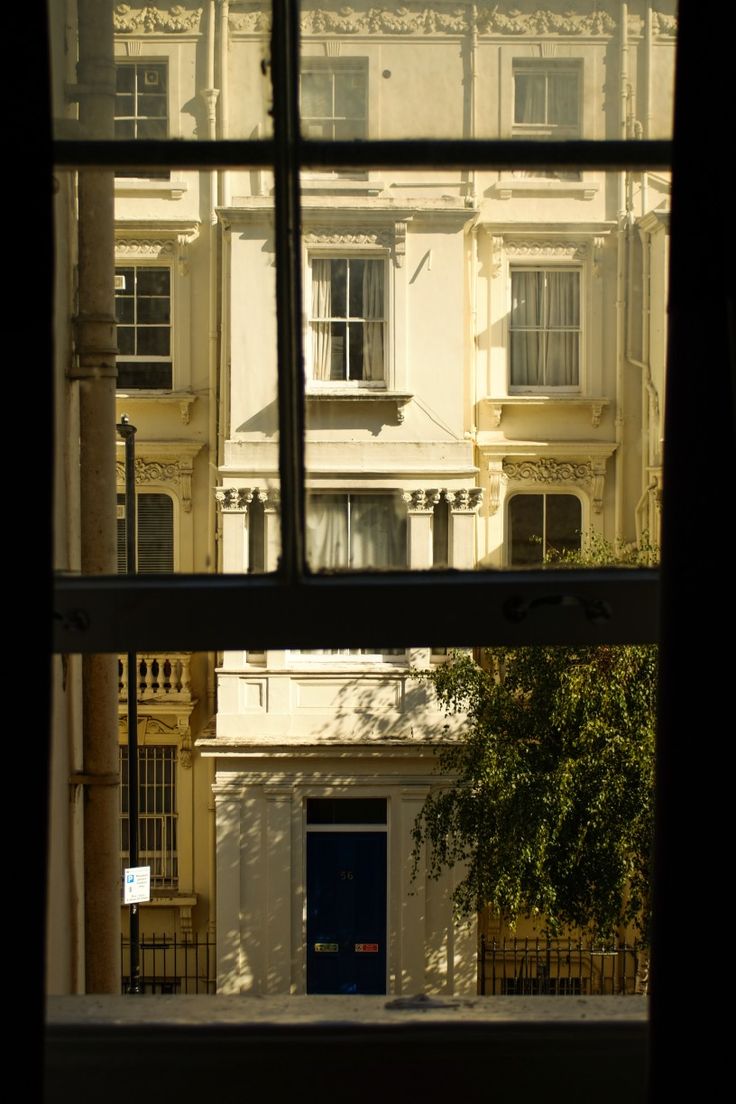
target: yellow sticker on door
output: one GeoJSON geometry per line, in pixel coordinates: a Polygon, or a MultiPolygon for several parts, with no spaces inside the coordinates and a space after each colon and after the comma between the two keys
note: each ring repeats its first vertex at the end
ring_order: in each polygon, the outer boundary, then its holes
{"type": "Polygon", "coordinates": [[[339,949],[338,943],[314,943],[314,951],[317,953],[337,953],[339,949]]]}

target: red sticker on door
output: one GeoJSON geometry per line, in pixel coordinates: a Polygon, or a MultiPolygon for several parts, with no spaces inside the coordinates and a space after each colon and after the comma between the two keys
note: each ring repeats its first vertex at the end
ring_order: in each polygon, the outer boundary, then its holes
{"type": "Polygon", "coordinates": [[[355,953],[378,953],[379,949],[379,945],[376,943],[355,943],[355,953]]]}

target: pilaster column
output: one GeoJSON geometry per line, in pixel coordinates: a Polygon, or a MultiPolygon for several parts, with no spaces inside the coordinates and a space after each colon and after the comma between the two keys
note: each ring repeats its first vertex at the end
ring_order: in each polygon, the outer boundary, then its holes
{"type": "Polygon", "coordinates": [[[228,786],[216,784],[213,788],[215,807],[215,819],[217,886],[216,906],[217,926],[217,992],[227,994],[240,993],[242,981],[240,915],[241,801],[239,792],[228,786]]]}
{"type": "Polygon", "coordinates": [[[413,841],[412,830],[417,816],[429,791],[429,787],[425,785],[402,787],[400,805],[401,884],[401,915],[399,927],[400,949],[400,966],[397,979],[397,988],[401,994],[416,994],[424,991],[426,982],[426,860],[423,852],[416,873],[416,878],[412,880],[413,861],[412,857],[413,841]]]}
{"type": "Polygon", "coordinates": [[[483,492],[481,488],[471,488],[455,491],[448,491],[444,493],[450,508],[449,527],[449,552],[450,566],[459,569],[469,570],[475,567],[475,515],[481,503],[483,492]]]}
{"type": "Polygon", "coordinates": [[[280,499],[277,491],[268,491],[267,496],[265,492],[258,492],[264,504],[265,548],[265,568],[267,572],[273,572],[277,570],[278,562],[281,552],[280,511],[280,499]]]}
{"type": "Polygon", "coordinates": [[[402,496],[407,505],[408,527],[408,565],[411,570],[429,569],[433,563],[433,543],[432,526],[434,505],[440,501],[440,492],[436,490],[413,490],[404,492],[402,496]]]}
{"type": "Polygon", "coordinates": [[[248,519],[248,507],[253,498],[253,492],[246,488],[230,488],[218,487],[215,491],[216,501],[222,516],[222,573],[246,573],[249,565],[248,519]]]}
{"type": "Polygon", "coordinates": [[[265,786],[266,812],[265,858],[266,872],[265,954],[266,958],[265,992],[269,994],[289,994],[291,981],[291,877],[292,873],[291,846],[292,786],[265,786]]]}

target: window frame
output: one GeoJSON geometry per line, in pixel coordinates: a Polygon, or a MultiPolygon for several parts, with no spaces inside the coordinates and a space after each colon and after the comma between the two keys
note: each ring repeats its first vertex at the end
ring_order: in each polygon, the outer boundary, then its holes
{"type": "Polygon", "coordinates": [[[575,499],[578,503],[580,508],[580,541],[577,548],[580,548],[586,529],[586,503],[581,495],[570,489],[563,488],[551,490],[542,486],[537,489],[531,490],[519,488],[510,490],[506,496],[505,503],[506,522],[504,527],[506,551],[505,561],[510,567],[523,566],[514,563],[512,556],[512,540],[511,505],[515,498],[534,496],[543,498],[543,530],[541,538],[542,556],[541,562],[543,563],[547,553],[546,540],[547,518],[547,499],[553,497],[567,497],[575,499]]]}
{"type": "MultiPolygon", "coordinates": [[[[387,251],[373,249],[336,251],[327,247],[310,247],[306,253],[305,308],[305,345],[306,387],[316,392],[332,389],[386,391],[389,387],[389,379],[393,377],[391,351],[393,346],[391,322],[391,304],[393,296],[392,268],[387,251]],[[370,260],[381,261],[383,266],[383,310],[381,318],[372,320],[381,322],[383,338],[383,376],[379,379],[346,378],[342,379],[317,379],[314,373],[315,326],[320,320],[312,311],[314,279],[313,266],[315,261],[342,261],[347,262],[349,272],[350,262],[357,260],[363,261],[370,260]]],[[[367,321],[347,314],[344,320],[347,326],[350,321],[367,321]]],[[[342,321],[335,315],[330,321],[342,321]]],[[[349,302],[345,309],[349,311],[349,302]]]]}
{"type": "MultiPolygon", "coordinates": [[[[117,364],[125,363],[135,367],[136,364],[147,362],[164,365],[168,364],[170,371],[170,381],[167,387],[141,387],[121,384],[118,376],[118,391],[145,392],[170,392],[175,390],[176,369],[175,362],[175,343],[176,339],[175,318],[176,307],[175,298],[175,268],[169,263],[151,260],[145,261],[132,258],[128,263],[116,261],[116,278],[118,269],[132,269],[135,275],[136,287],[133,297],[135,314],[138,305],[137,284],[139,271],[155,269],[168,272],[169,288],[167,299],[169,306],[168,337],[169,351],[168,356],[158,356],[138,354],[117,354],[117,364]]],[[[139,322],[135,319],[130,325],[133,331],[137,343],[139,322]]]]}
{"type": "Polygon", "coordinates": [[[508,291],[509,295],[508,310],[507,341],[508,355],[507,386],[509,395],[528,394],[571,395],[581,395],[585,393],[586,365],[587,305],[585,267],[581,264],[560,264],[546,263],[542,260],[538,263],[510,263],[509,268],[508,291]],[[578,324],[576,328],[572,327],[556,330],[552,330],[542,325],[524,328],[545,334],[574,332],[578,334],[577,352],[578,350],[577,384],[553,384],[546,382],[539,384],[518,383],[513,380],[512,334],[521,330],[512,327],[513,291],[513,279],[514,273],[541,272],[546,276],[550,273],[566,272],[578,274],[578,324]]]}

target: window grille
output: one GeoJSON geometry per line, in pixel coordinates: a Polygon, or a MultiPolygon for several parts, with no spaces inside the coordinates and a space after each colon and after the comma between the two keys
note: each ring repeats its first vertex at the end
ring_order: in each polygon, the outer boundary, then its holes
{"type": "MultiPolygon", "coordinates": [[[[156,746],[147,745],[138,748],[139,834],[139,865],[151,867],[151,888],[176,887],[178,879],[176,781],[176,748],[172,746],[156,746]]],[[[128,823],[128,747],[120,747],[121,776],[120,799],[121,847],[121,872],[129,863],[128,823]]]]}

